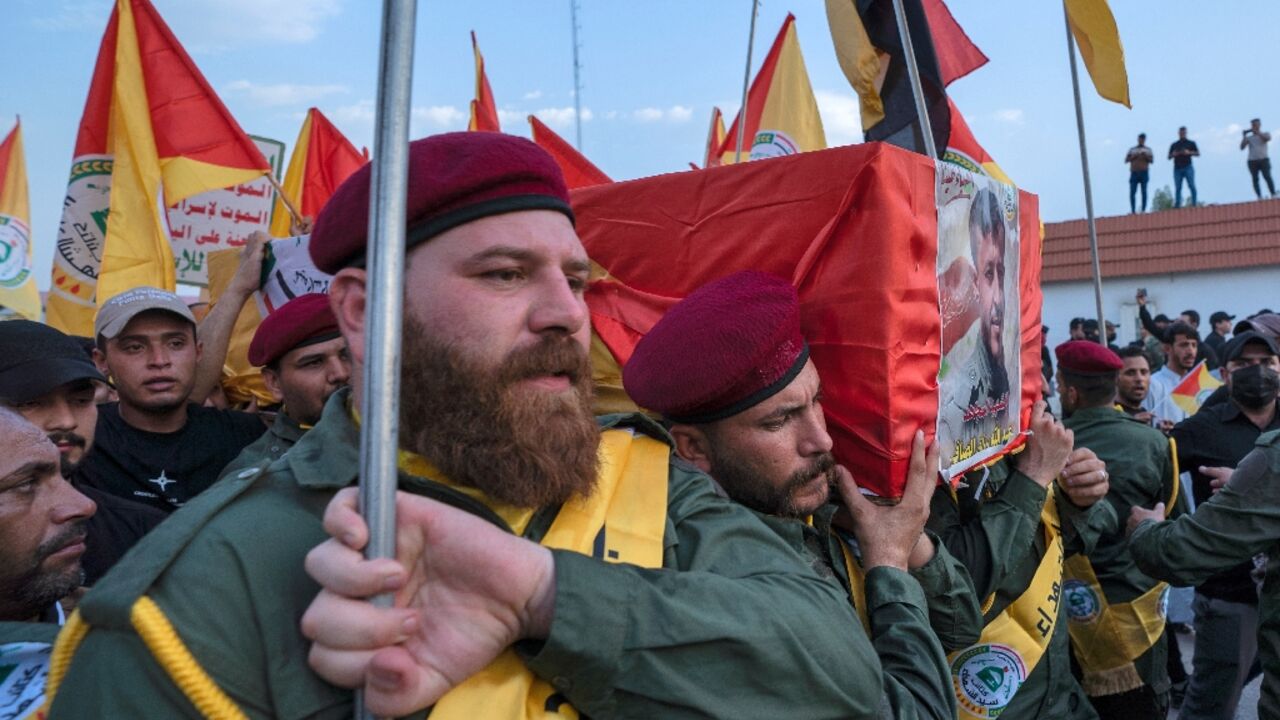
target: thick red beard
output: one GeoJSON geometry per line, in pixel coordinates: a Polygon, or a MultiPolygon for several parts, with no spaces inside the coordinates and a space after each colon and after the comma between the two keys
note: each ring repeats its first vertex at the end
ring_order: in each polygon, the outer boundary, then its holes
{"type": "Polygon", "coordinates": [[[480,489],[489,499],[519,507],[537,509],[561,504],[574,495],[590,495],[596,482],[599,429],[592,412],[592,381],[587,353],[568,335],[548,336],[537,345],[511,353],[497,368],[486,368],[457,349],[434,342],[424,326],[409,317],[405,318],[400,421],[404,447],[427,458],[452,481],[480,489]],[[524,379],[561,374],[572,383],[568,392],[533,391],[521,386],[524,379]]]}

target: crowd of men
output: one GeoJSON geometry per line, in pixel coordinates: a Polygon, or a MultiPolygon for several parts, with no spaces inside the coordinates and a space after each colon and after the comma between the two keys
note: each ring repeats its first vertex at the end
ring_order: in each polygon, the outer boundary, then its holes
{"type": "Polygon", "coordinates": [[[263,255],[261,237],[247,245],[229,289],[201,321],[171,292],[137,287],[102,304],[92,339],[74,338],[28,320],[0,323],[0,558],[0,665],[1,715],[57,717],[350,717],[355,688],[378,715],[430,717],[1164,718],[1172,696],[1165,612],[1168,585],[1197,585],[1196,652],[1181,717],[1229,717],[1258,657],[1266,677],[1261,714],[1280,718],[1280,588],[1270,576],[1258,596],[1256,558],[1280,542],[1280,383],[1275,314],[1243,320],[1214,353],[1227,389],[1187,419],[1168,416],[1148,398],[1191,368],[1203,349],[1193,323],[1162,321],[1159,369],[1147,347],[1108,350],[1093,327],[1054,350],[1061,420],[1036,401],[1023,450],[951,482],[940,482],[937,445],[917,428],[900,501],[864,496],[865,476],[836,462],[822,402],[824,385],[801,329],[801,305],[791,282],[760,272],[735,273],[702,287],[671,308],[640,342],[622,369],[626,394],[649,412],[594,416],[586,287],[590,271],[558,165],[532,142],[498,133],[447,133],[411,143],[395,559],[364,559],[368,530],[356,508],[366,300],[369,167],[349,178],[317,217],[309,248],[317,268],[333,276],[328,294],[294,298],[261,323],[248,352],[276,403],[251,413],[210,407],[236,317],[257,286],[263,255]],[[1195,510],[1180,482],[1181,470],[1191,472],[1195,510]],[[392,592],[390,607],[366,601],[392,592]]]}
{"type": "MultiPolygon", "coordinates": [[[[1250,120],[1250,126],[1242,131],[1240,150],[1247,150],[1247,166],[1251,179],[1253,189],[1258,199],[1263,199],[1260,178],[1265,181],[1270,198],[1277,195],[1272,175],[1268,151],[1271,134],[1262,130],[1260,117],[1250,120]]],[[[1170,145],[1166,159],[1173,162],[1174,208],[1182,208],[1183,184],[1187,184],[1190,194],[1190,206],[1198,205],[1193,158],[1200,155],[1197,144],[1187,137],[1187,127],[1178,127],[1178,139],[1170,145]]],[[[1146,133],[1140,133],[1137,137],[1137,144],[1128,150],[1123,161],[1129,165],[1129,199],[1132,213],[1146,212],[1148,201],[1148,186],[1150,178],[1150,167],[1156,160],[1153,149],[1146,144],[1146,133]],[[1139,190],[1141,201],[1137,202],[1139,190]]]]}

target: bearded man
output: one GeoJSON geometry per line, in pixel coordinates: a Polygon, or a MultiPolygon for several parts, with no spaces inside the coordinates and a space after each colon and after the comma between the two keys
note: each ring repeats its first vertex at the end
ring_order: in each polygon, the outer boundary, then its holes
{"type": "MultiPolygon", "coordinates": [[[[277,462],[229,475],[151,535],[82,605],[67,674],[52,704],[53,715],[197,717],[208,699],[252,717],[351,717],[353,687],[364,687],[366,704],[379,715],[403,715],[429,708],[432,718],[525,717],[526,708],[564,717],[874,717],[880,712],[880,670],[872,648],[833,637],[830,629],[858,622],[845,596],[747,510],[715,494],[709,478],[675,459],[663,429],[639,416],[593,418],[587,348],[591,331],[584,296],[590,263],[576,235],[563,177],[551,157],[527,140],[496,133],[452,133],[410,144],[406,259],[397,560],[365,561],[352,487],[358,475],[367,278],[363,265],[369,209],[369,167],[350,176],[321,213],[309,247],[317,268],[334,275],[329,297],[353,358],[352,387],[333,394],[319,423],[277,462]],[[191,653],[180,669],[147,647],[157,637],[191,653]],[[303,570],[304,555],[327,537],[326,527],[337,534],[307,564],[326,584],[322,594],[303,570]],[[359,598],[396,590],[396,607],[377,608],[359,598]],[[353,583],[333,583],[333,558],[358,575],[353,583]]],[[[894,508],[876,508],[879,523],[899,517],[894,508]]]]}

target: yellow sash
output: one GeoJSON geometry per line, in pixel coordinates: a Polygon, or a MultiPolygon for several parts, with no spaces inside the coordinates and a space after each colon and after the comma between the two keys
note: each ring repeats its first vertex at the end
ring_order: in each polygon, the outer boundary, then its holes
{"type": "Polygon", "coordinates": [[[865,573],[859,561],[853,557],[852,551],[845,539],[837,534],[849,581],[848,590],[852,604],[868,635],[871,633],[868,610],[865,597],[865,573]]]}
{"type": "MultiPolygon", "coordinates": [[[[1149,650],[1163,635],[1166,620],[1168,597],[1168,584],[1160,581],[1142,595],[1127,603],[1112,603],[1108,601],[1089,559],[1081,554],[1067,559],[1064,593],[1074,654],[1083,672],[1082,687],[1091,696],[1102,696],[1122,693],[1142,687],[1144,683],[1133,662],[1149,650]]],[[[1172,492],[1166,503],[1166,517],[1173,511],[1180,489],[1175,442],[1170,438],[1173,465],[1172,492]]]]}
{"type": "MultiPolygon", "coordinates": [[[[586,555],[594,555],[605,561],[654,568],[662,566],[667,512],[667,471],[670,448],[662,442],[623,430],[604,431],[600,446],[600,468],[596,489],[589,498],[575,498],[563,506],[541,544],[547,547],[574,551],[586,555]]],[[[506,720],[558,718],[579,718],[579,713],[549,684],[533,675],[511,649],[506,651],[487,667],[446,694],[430,713],[431,720],[469,720],[482,717],[506,720]]]]}
{"type": "Polygon", "coordinates": [[[1027,590],[995,618],[985,626],[977,644],[949,655],[954,690],[958,701],[958,716],[963,720],[982,720],[999,717],[1042,657],[1055,629],[1061,596],[1063,571],[1063,547],[1053,491],[1051,489],[1040,516],[1046,544],[1046,551],[1027,590]]]}

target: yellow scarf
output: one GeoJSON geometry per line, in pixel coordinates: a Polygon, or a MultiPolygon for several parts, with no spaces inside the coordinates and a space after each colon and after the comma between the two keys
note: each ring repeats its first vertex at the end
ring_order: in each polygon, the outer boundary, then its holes
{"type": "Polygon", "coordinates": [[[1046,550],[1027,590],[983,628],[978,644],[950,655],[953,686],[958,702],[958,715],[961,720],[986,720],[999,717],[1040,660],[1052,636],[1057,620],[1062,591],[1064,553],[1054,495],[1051,489],[1041,515],[1041,524],[1046,543],[1046,550]]]}
{"type": "MultiPolygon", "coordinates": [[[[662,567],[667,510],[669,447],[658,440],[617,429],[603,432],[599,452],[600,467],[595,491],[588,497],[575,497],[563,506],[540,544],[593,556],[593,549],[600,548],[603,561],[653,568],[662,567]]],[[[488,666],[446,694],[431,710],[430,720],[470,720],[481,717],[508,720],[530,720],[550,718],[579,718],[579,714],[552,686],[529,671],[513,650],[508,649],[488,666]]],[[[485,503],[518,533],[524,532],[533,512],[493,503],[476,490],[445,482],[424,458],[401,452],[401,467],[406,471],[442,482],[485,503]]]]}

